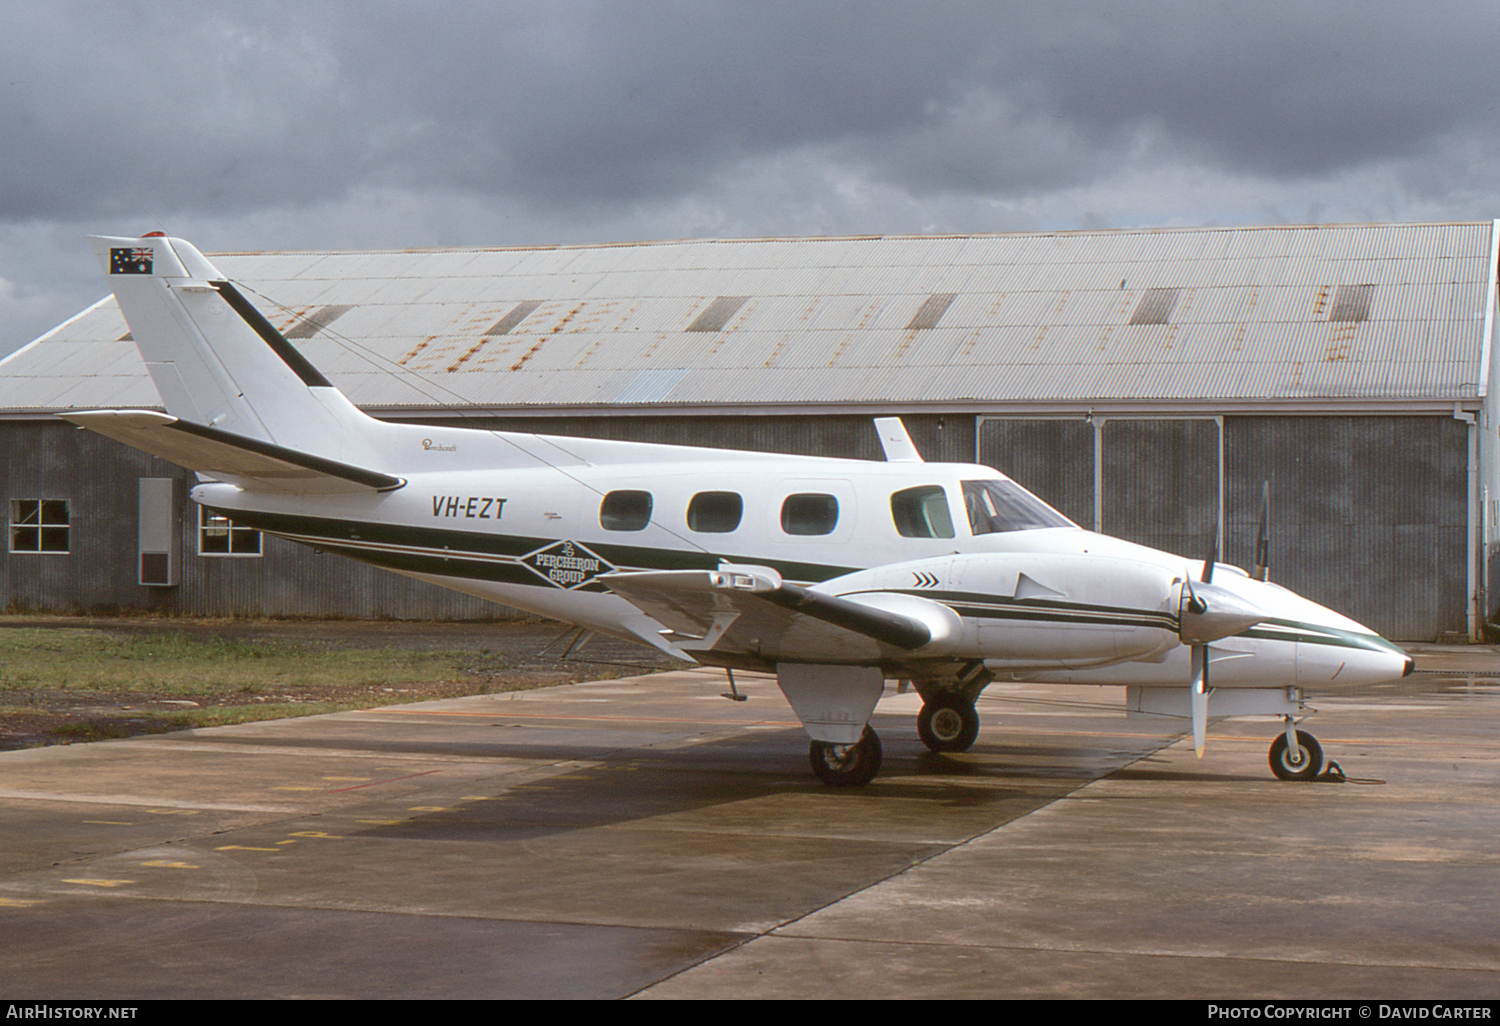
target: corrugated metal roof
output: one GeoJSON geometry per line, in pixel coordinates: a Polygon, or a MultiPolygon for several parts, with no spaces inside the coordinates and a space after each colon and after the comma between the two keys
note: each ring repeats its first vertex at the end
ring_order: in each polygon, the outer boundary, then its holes
{"type": "MultiPolygon", "coordinates": [[[[292,335],[321,319],[328,326],[298,344],[357,404],[378,407],[474,405],[517,408],[675,405],[941,403],[1292,401],[1355,399],[1469,401],[1478,397],[1491,222],[1410,225],[1317,226],[964,236],[682,241],[625,245],[447,250],[219,254],[214,261],[280,329],[292,335]]],[[[114,304],[104,302],[0,364],[0,410],[159,403],[114,304]]]]}

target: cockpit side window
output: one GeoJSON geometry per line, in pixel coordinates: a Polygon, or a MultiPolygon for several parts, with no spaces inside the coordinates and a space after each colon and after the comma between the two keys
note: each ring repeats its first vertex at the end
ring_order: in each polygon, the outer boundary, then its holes
{"type": "Polygon", "coordinates": [[[899,534],[904,537],[927,538],[953,538],[955,534],[945,491],[941,486],[931,485],[911,488],[896,492],[891,497],[891,508],[894,523],[899,534]]]}
{"type": "Polygon", "coordinates": [[[737,529],[743,516],[743,499],[738,493],[718,491],[697,493],[692,499],[687,510],[687,524],[692,531],[706,533],[729,533],[737,529]]]}
{"type": "Polygon", "coordinates": [[[653,498],[650,492],[635,490],[618,490],[607,493],[601,503],[599,516],[601,527],[611,531],[642,531],[649,525],[653,506],[653,498]]]}
{"type": "Polygon", "coordinates": [[[1076,525],[1013,482],[1006,480],[963,481],[962,487],[967,514],[973,535],[1056,527],[1071,527],[1076,525]]]}

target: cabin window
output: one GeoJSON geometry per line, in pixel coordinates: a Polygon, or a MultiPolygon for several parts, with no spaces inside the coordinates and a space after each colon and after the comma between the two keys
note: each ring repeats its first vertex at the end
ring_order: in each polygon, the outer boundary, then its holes
{"type": "Polygon", "coordinates": [[[837,497],[827,494],[804,493],[791,495],[786,498],[781,509],[781,527],[788,535],[817,536],[832,534],[837,524],[839,512],[837,497]]]}
{"type": "Polygon", "coordinates": [[[199,552],[200,556],[258,556],[262,554],[260,530],[235,523],[228,517],[215,513],[200,505],[198,509],[199,513],[198,536],[199,552]]]}
{"type": "Polygon", "coordinates": [[[54,499],[11,499],[10,551],[16,553],[29,552],[67,554],[70,550],[70,513],[68,500],[54,499]]]}
{"type": "Polygon", "coordinates": [[[653,498],[650,492],[635,490],[618,490],[607,493],[601,504],[599,516],[601,526],[607,531],[639,531],[645,529],[649,524],[653,508],[653,498]]]}
{"type": "Polygon", "coordinates": [[[928,538],[953,538],[955,534],[946,496],[942,486],[919,486],[894,493],[891,498],[892,515],[898,533],[905,537],[928,538]]]}
{"type": "Polygon", "coordinates": [[[1076,526],[1059,513],[1013,482],[1005,480],[963,481],[962,486],[965,505],[972,533],[976,535],[1043,528],[1076,526]]]}
{"type": "Polygon", "coordinates": [[[737,529],[743,516],[743,499],[738,493],[714,491],[697,493],[690,502],[687,513],[687,524],[692,531],[705,533],[728,533],[737,529]]]}

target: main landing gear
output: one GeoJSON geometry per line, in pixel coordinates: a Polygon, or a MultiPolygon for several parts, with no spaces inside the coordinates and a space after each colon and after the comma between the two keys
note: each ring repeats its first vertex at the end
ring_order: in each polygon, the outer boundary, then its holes
{"type": "MultiPolygon", "coordinates": [[[[810,743],[809,758],[813,771],[829,787],[858,787],[869,783],[878,773],[882,759],[881,744],[874,730],[867,724],[860,740],[852,745],[815,740],[810,743]]],[[[925,745],[933,752],[960,752],[968,750],[977,739],[980,723],[974,704],[960,695],[945,693],[935,695],[923,705],[917,720],[918,733],[925,745]]]]}
{"type": "Polygon", "coordinates": [[[962,752],[968,750],[977,738],[980,725],[979,718],[973,702],[955,694],[939,693],[924,702],[917,719],[917,729],[922,742],[933,752],[962,752]]]}
{"type": "Polygon", "coordinates": [[[874,730],[866,724],[860,741],[852,744],[840,744],[815,740],[810,743],[809,757],[812,769],[825,785],[837,787],[855,787],[867,785],[878,773],[882,759],[881,744],[874,730]]]}

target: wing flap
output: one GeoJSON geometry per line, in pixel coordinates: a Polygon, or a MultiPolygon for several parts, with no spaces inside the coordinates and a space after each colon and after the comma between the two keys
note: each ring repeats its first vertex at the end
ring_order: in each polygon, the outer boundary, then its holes
{"type": "Polygon", "coordinates": [[[289,493],[330,493],[392,490],[405,484],[404,479],[186,421],[160,412],[140,410],[106,410],[60,414],[65,420],[210,477],[255,490],[289,493]]]}

